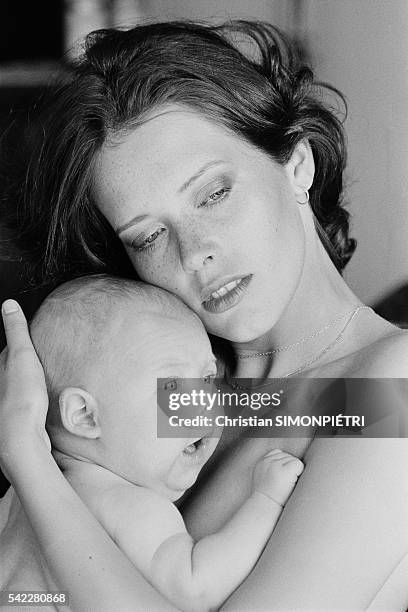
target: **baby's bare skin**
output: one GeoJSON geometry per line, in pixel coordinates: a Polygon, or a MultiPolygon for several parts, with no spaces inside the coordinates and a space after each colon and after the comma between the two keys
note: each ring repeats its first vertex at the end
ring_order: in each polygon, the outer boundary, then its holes
{"type": "Polygon", "coordinates": [[[283,508],[303,470],[303,463],[295,457],[278,449],[274,449],[259,459],[254,468],[250,494],[228,523],[221,529],[208,537],[195,542],[188,533],[180,513],[173,503],[156,492],[129,482],[102,467],[67,457],[59,457],[59,461],[68,480],[112,538],[127,555],[144,577],[181,610],[204,610],[218,608],[248,574],[256,562],[273,530],[283,508]]]}

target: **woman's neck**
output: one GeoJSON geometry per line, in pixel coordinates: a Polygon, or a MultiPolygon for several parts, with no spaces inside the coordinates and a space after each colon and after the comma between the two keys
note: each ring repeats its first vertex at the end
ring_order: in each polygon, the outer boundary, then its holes
{"type": "MultiPolygon", "coordinates": [[[[232,344],[237,356],[254,354],[253,358],[238,358],[235,376],[244,377],[284,376],[302,366],[334,342],[339,335],[354,311],[361,303],[337,271],[319,240],[308,251],[298,286],[291,300],[274,326],[262,336],[250,342],[232,344]],[[271,355],[256,356],[255,353],[274,351],[271,355]]],[[[340,343],[343,352],[349,350],[345,334],[340,343]]],[[[338,352],[328,353],[326,358],[331,361],[338,352]]]]}

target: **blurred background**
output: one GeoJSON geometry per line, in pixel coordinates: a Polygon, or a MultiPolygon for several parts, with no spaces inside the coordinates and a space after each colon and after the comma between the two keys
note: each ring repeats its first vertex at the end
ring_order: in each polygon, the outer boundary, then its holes
{"type": "MultiPolygon", "coordinates": [[[[104,27],[129,26],[146,20],[203,19],[219,22],[232,18],[255,18],[271,22],[287,31],[294,39],[305,59],[311,62],[319,78],[335,85],[345,94],[350,108],[346,124],[349,146],[346,200],[350,202],[353,234],[358,239],[358,246],[345,275],[352,288],[362,300],[376,307],[386,317],[401,323],[408,321],[408,160],[408,0],[43,0],[37,3],[18,0],[2,0],[0,7],[0,135],[14,124],[9,159],[27,135],[19,126],[24,124],[28,110],[54,75],[63,71],[70,59],[79,53],[83,36],[91,30],[104,27]]],[[[21,280],[21,269],[18,263],[0,261],[0,299],[17,296],[30,316],[44,295],[40,292],[27,291],[21,280]]],[[[5,343],[0,330],[0,350],[5,343]]],[[[0,239],[6,239],[0,225],[0,239]]]]}

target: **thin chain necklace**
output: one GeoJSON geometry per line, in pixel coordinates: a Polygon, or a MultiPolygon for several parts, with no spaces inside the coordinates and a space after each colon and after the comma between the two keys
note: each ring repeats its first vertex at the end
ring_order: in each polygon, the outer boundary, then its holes
{"type": "MultiPolygon", "coordinates": [[[[249,359],[258,357],[269,356],[278,353],[291,350],[296,347],[310,340],[315,338],[323,333],[333,327],[345,317],[346,315],[342,314],[322,328],[312,334],[301,339],[289,345],[279,347],[272,349],[268,351],[237,355],[237,359],[249,359]]],[[[364,306],[359,306],[348,315],[347,316],[352,316],[361,309],[370,307],[364,306]]]]}
{"type": "MultiPolygon", "coordinates": [[[[360,310],[373,310],[367,306],[357,306],[352,312],[347,315],[347,319],[345,324],[335,339],[320,351],[313,357],[296,369],[278,377],[279,378],[287,378],[305,370],[311,366],[343,340],[345,334],[348,328],[360,310]]],[[[259,356],[266,356],[285,350],[289,350],[301,344],[307,340],[305,339],[311,339],[323,332],[320,329],[318,332],[287,347],[280,347],[271,351],[252,354],[253,355],[238,356],[238,358],[251,358],[259,356]]],[[[333,326],[337,322],[344,318],[344,314],[333,322],[329,323],[323,330],[325,330],[333,326]]],[[[249,389],[246,387],[242,387],[233,383],[232,384],[233,388],[238,389],[249,389]]]]}
{"type": "Polygon", "coordinates": [[[367,306],[359,306],[352,311],[349,315],[345,324],[335,339],[314,357],[309,360],[298,368],[282,376],[282,378],[287,378],[305,370],[316,362],[327,353],[343,340],[345,333],[359,311],[366,309],[371,311],[371,308],[367,306]]]}

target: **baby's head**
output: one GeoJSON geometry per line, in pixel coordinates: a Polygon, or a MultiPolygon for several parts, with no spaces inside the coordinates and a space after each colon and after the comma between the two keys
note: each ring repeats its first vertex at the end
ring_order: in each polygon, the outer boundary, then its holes
{"type": "Polygon", "coordinates": [[[134,281],[100,275],[80,278],[62,285],[45,300],[31,323],[31,333],[34,344],[44,367],[50,399],[47,426],[54,448],[71,457],[100,465],[131,482],[151,488],[174,500],[193,484],[200,470],[217,445],[215,439],[157,438],[157,378],[201,378],[215,374],[215,361],[207,335],[199,318],[180,300],[162,289],[134,281]]]}

